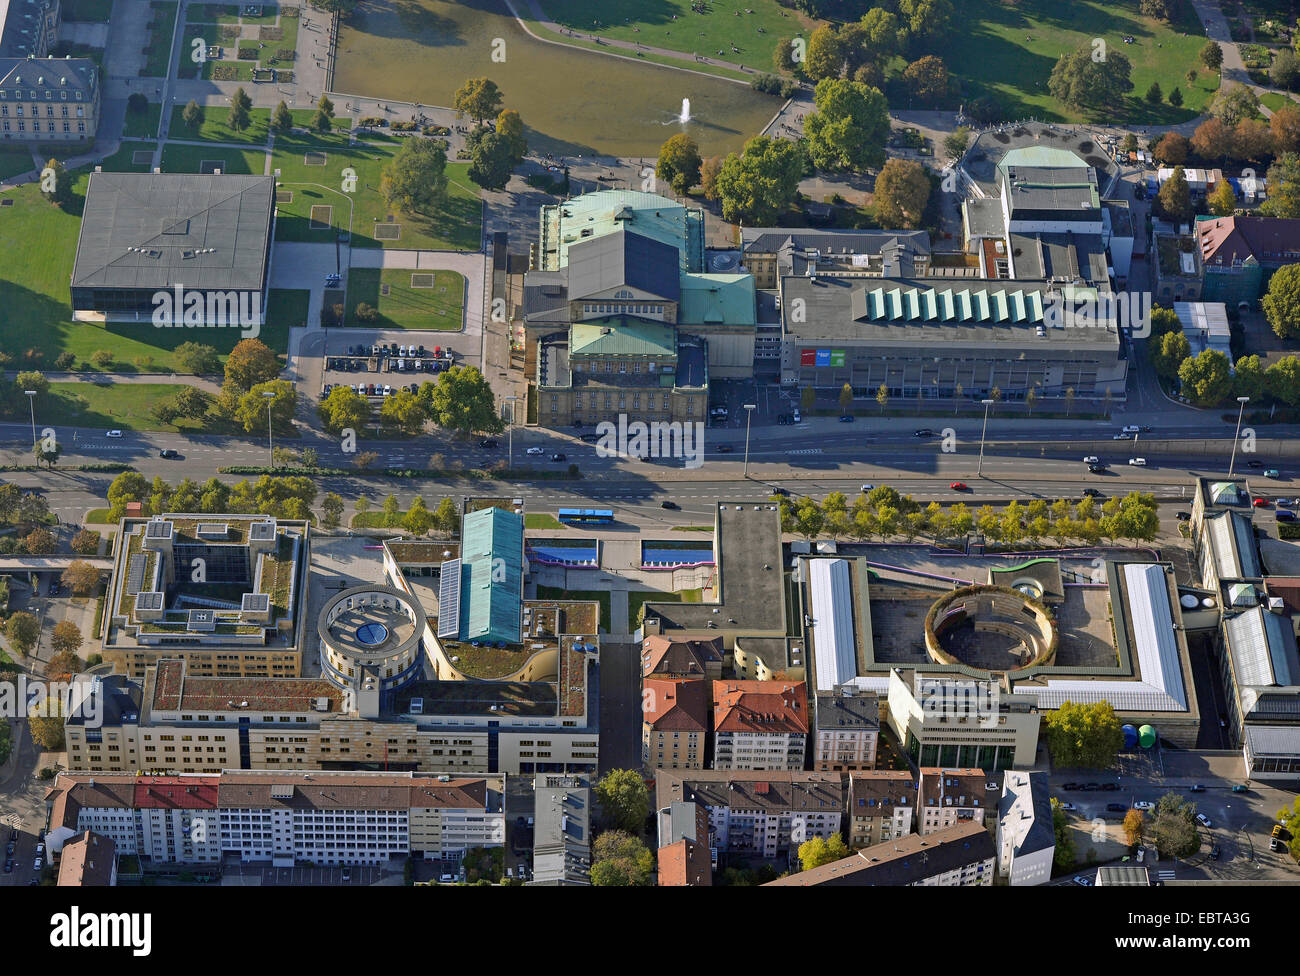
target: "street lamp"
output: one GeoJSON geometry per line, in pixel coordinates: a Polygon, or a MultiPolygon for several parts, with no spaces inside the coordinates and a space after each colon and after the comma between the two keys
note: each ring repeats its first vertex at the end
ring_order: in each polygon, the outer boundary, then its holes
{"type": "Polygon", "coordinates": [[[513,431],[515,412],[515,404],[520,398],[516,395],[504,396],[503,401],[510,401],[511,405],[509,422],[507,427],[508,441],[508,470],[513,468],[513,431]]]}
{"type": "Polygon", "coordinates": [[[270,391],[264,391],[262,395],[267,402],[268,418],[268,452],[270,463],[270,467],[274,469],[273,441],[271,415],[271,405],[276,393],[270,391]]]}
{"type": "Polygon", "coordinates": [[[34,399],[37,394],[36,390],[24,390],[25,395],[28,397],[31,414],[32,444],[35,445],[37,440],[34,418],[34,399]]]}
{"type": "Polygon", "coordinates": [[[1236,433],[1232,435],[1232,459],[1227,466],[1227,476],[1232,477],[1232,468],[1236,467],[1236,443],[1242,439],[1242,416],[1245,411],[1245,405],[1252,401],[1248,396],[1238,396],[1235,401],[1240,404],[1236,411],[1236,433]]]}
{"type": "Polygon", "coordinates": [[[756,408],[756,404],[751,403],[747,403],[742,405],[746,412],[746,433],[745,450],[744,469],[743,476],[748,479],[748,463],[749,447],[750,425],[752,418],[752,413],[756,408]]]}
{"type": "Polygon", "coordinates": [[[982,477],[982,462],[984,453],[985,439],[989,407],[996,401],[990,398],[985,398],[980,401],[985,407],[985,411],[982,429],[979,462],[977,470],[977,476],[982,477]]]}

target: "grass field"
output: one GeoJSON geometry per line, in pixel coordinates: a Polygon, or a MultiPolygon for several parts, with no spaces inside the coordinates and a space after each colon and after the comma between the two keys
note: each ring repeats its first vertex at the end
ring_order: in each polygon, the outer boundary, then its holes
{"type": "Polygon", "coordinates": [[[537,585],[537,599],[544,600],[594,601],[600,604],[600,627],[608,633],[610,629],[611,616],[610,611],[610,593],[606,591],[578,591],[546,586],[537,585]]]}
{"type": "MultiPolygon", "coordinates": [[[[250,126],[241,132],[228,128],[229,105],[205,106],[205,121],[195,130],[186,125],[183,119],[184,105],[177,104],[173,107],[169,133],[174,139],[223,143],[265,145],[268,140],[268,127],[272,109],[266,108],[253,108],[249,110],[250,126]]],[[[325,134],[293,132],[277,136],[276,145],[308,145],[347,146],[352,120],[345,117],[333,119],[333,131],[325,134]]],[[[292,110],[295,125],[307,127],[314,113],[314,109],[292,110]]]]}
{"type": "Polygon", "coordinates": [[[27,172],[36,168],[31,151],[0,151],[0,179],[7,179],[27,172]]]}
{"type": "MultiPolygon", "coordinates": [[[[1059,55],[1091,45],[1094,38],[1104,38],[1109,50],[1123,54],[1132,63],[1132,88],[1119,121],[1159,124],[1179,122],[1194,118],[1217,90],[1220,77],[1202,66],[1197,55],[1206,42],[1203,30],[1190,6],[1184,3],[1184,19],[1170,26],[1140,15],[1137,0],[1079,0],[1065,5],[1056,0],[1024,0],[1013,7],[996,0],[966,0],[957,6],[964,20],[962,43],[952,45],[941,52],[950,71],[961,83],[963,100],[986,94],[996,96],[1006,107],[1008,116],[1077,121],[1078,114],[1054,100],[1046,85],[1059,55]],[[1158,81],[1166,94],[1175,86],[1181,88],[1185,103],[1178,110],[1167,104],[1151,107],[1142,97],[1153,81],[1158,81]],[[1196,82],[1189,85],[1184,74],[1193,66],[1199,72],[1196,82]],[[1135,44],[1122,43],[1125,35],[1135,38],[1135,44]]],[[[907,107],[893,100],[890,107],[907,107]]]]}
{"type": "Polygon", "coordinates": [[[270,289],[268,296],[266,318],[267,323],[263,330],[262,341],[278,352],[287,352],[287,332],[289,328],[305,325],[308,316],[310,300],[310,290],[270,289]]]}
{"type": "Polygon", "coordinates": [[[148,59],[139,74],[145,77],[166,77],[178,5],[174,0],[150,0],[151,16],[148,42],[142,47],[148,59]]]}
{"type": "Polygon", "coordinates": [[[777,40],[800,33],[805,37],[821,22],[781,6],[776,0],[710,0],[703,6],[705,13],[695,13],[690,0],[542,0],[540,7],[556,23],[587,36],[619,39],[683,52],[689,62],[695,53],[767,71],[773,70],[773,54],[777,40]]]}
{"type": "Polygon", "coordinates": [[[449,195],[442,211],[432,216],[396,214],[393,223],[399,224],[398,239],[379,240],[375,236],[376,222],[386,222],[390,212],[379,190],[382,172],[393,152],[389,146],[365,143],[350,147],[325,149],[325,165],[306,165],[305,156],[306,145],[277,143],[273,160],[282,190],[292,192],[292,199],[282,199],[278,206],[277,240],[325,242],[351,227],[353,245],[363,247],[390,246],[403,249],[475,250],[480,246],[482,210],[477,187],[468,179],[468,164],[448,163],[449,195]],[[331,206],[328,228],[313,229],[311,222],[312,207],[331,206]],[[356,172],[355,192],[343,193],[343,174],[348,168],[356,172]]]}
{"type": "Polygon", "coordinates": [[[151,139],[156,138],[158,130],[161,111],[161,103],[150,102],[146,107],[145,111],[138,113],[126,112],[123,134],[125,138],[138,138],[151,139]]]}
{"type": "Polygon", "coordinates": [[[160,424],[150,416],[150,409],[160,401],[174,395],[181,386],[169,384],[139,383],[102,385],[89,383],[51,383],[49,394],[40,398],[36,406],[37,416],[41,423],[152,431],[180,430],[214,432],[238,432],[229,422],[210,416],[204,420],[179,419],[174,426],[160,424]]]}
{"type": "Polygon", "coordinates": [[[565,527],[554,516],[544,513],[529,513],[525,515],[525,529],[561,529],[565,527]]]}
{"type": "Polygon", "coordinates": [[[169,142],[164,145],[162,157],[162,168],[164,172],[179,173],[200,173],[202,162],[222,162],[221,168],[224,173],[238,175],[262,175],[265,167],[265,152],[261,150],[244,150],[227,147],[203,147],[169,142]]]}
{"type": "Polygon", "coordinates": [[[254,67],[293,70],[293,58],[281,60],[277,56],[280,50],[296,50],[299,21],[297,17],[284,17],[278,25],[274,24],[276,7],[265,7],[271,12],[260,17],[229,19],[228,15],[220,15],[217,23],[210,20],[194,20],[194,9],[190,12],[182,32],[183,52],[179,67],[179,77],[213,79],[220,73],[220,80],[251,82],[254,67]],[[223,48],[223,58],[195,62],[191,53],[194,38],[203,38],[205,47],[218,46],[223,48]],[[256,59],[239,59],[236,52],[241,49],[256,49],[256,59]],[[222,27],[238,27],[239,34],[232,38],[222,27]],[[264,31],[271,36],[263,37],[264,31]]]}
{"type": "Polygon", "coordinates": [[[64,0],[60,9],[60,18],[65,21],[73,21],[103,23],[108,23],[111,12],[113,0],[64,0]]]}
{"type": "Polygon", "coordinates": [[[106,172],[149,172],[150,162],[137,163],[134,162],[134,154],[138,151],[151,153],[155,147],[154,143],[142,141],[123,141],[115,153],[101,160],[98,165],[106,172]]]}
{"type": "Polygon", "coordinates": [[[465,279],[458,273],[450,271],[433,271],[433,288],[415,288],[411,286],[412,274],[411,269],[386,269],[354,268],[349,272],[346,305],[348,327],[417,330],[458,331],[462,328],[465,279]],[[362,322],[356,319],[355,308],[362,301],[378,309],[379,319],[373,322],[362,322]],[[387,286],[387,294],[383,294],[382,286],[387,286]]]}
{"type": "Polygon", "coordinates": [[[1275,112],[1284,105],[1288,104],[1295,105],[1296,100],[1281,92],[1273,91],[1260,94],[1260,101],[1262,105],[1275,112]]]}

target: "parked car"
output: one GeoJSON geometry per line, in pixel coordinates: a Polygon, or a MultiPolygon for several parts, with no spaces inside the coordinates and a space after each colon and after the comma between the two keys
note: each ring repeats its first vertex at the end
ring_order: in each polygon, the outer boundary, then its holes
{"type": "Polygon", "coordinates": [[[1072,782],[1064,784],[1063,789],[1066,791],[1076,791],[1081,789],[1081,784],[1072,782]]]}
{"type": "Polygon", "coordinates": [[[499,445],[497,440],[493,438],[485,438],[479,442],[479,447],[484,449],[497,448],[499,445]]]}
{"type": "Polygon", "coordinates": [[[1127,807],[1121,803],[1108,803],[1106,806],[1106,811],[1111,812],[1123,813],[1127,812],[1127,807]]]}
{"type": "Polygon", "coordinates": [[[531,456],[535,456],[542,455],[544,452],[542,448],[537,446],[528,447],[525,453],[531,456]]]}
{"type": "Polygon", "coordinates": [[[1085,783],[1079,787],[1081,790],[1090,792],[1097,791],[1101,788],[1098,783],[1085,783]]]}
{"type": "Polygon", "coordinates": [[[174,449],[164,449],[159,452],[160,458],[167,459],[180,459],[180,453],[174,449]]]}
{"type": "Polygon", "coordinates": [[[1119,790],[1119,784],[1112,782],[1107,782],[1100,785],[1101,791],[1111,792],[1119,790]]]}
{"type": "Polygon", "coordinates": [[[1093,882],[1089,879],[1081,875],[1076,877],[1072,880],[1076,885],[1083,886],[1092,886],[1093,882]]]}
{"type": "Polygon", "coordinates": [[[1217,861],[1221,855],[1221,847],[1216,843],[1210,848],[1210,858],[1217,861]]]}
{"type": "Polygon", "coordinates": [[[1212,829],[1213,825],[1212,821],[1204,814],[1198,813],[1196,817],[1197,821],[1204,827],[1208,829],[1212,829]]]}
{"type": "Polygon", "coordinates": [[[799,410],[796,409],[791,413],[792,423],[797,424],[801,422],[801,415],[799,410]]]}
{"type": "Polygon", "coordinates": [[[341,879],[345,882],[350,881],[351,877],[351,872],[350,867],[345,866],[342,870],[341,879]]]}
{"type": "Polygon", "coordinates": [[[13,859],[6,859],[4,863],[4,873],[12,873],[14,869],[14,863],[13,859]]]}
{"type": "Polygon", "coordinates": [[[1279,469],[1271,468],[1264,471],[1264,476],[1273,479],[1277,479],[1281,477],[1279,469]]]}
{"type": "Polygon", "coordinates": [[[1246,785],[1242,784],[1235,784],[1232,788],[1232,793],[1246,793],[1249,789],[1246,785]]]}
{"type": "Polygon", "coordinates": [[[1129,459],[1128,464],[1134,466],[1146,466],[1148,461],[1143,457],[1134,457],[1129,459]]]}
{"type": "Polygon", "coordinates": [[[110,438],[121,438],[123,434],[122,430],[118,429],[114,429],[106,432],[106,436],[110,438]]]}
{"type": "Polygon", "coordinates": [[[1278,509],[1276,512],[1276,517],[1277,521],[1286,522],[1293,522],[1297,520],[1297,516],[1295,512],[1284,509],[1278,509]]]}
{"type": "Polygon", "coordinates": [[[1278,507],[1287,508],[1295,507],[1295,503],[1293,499],[1283,498],[1278,498],[1275,503],[1278,507]]]}
{"type": "Polygon", "coordinates": [[[1180,511],[1175,514],[1175,518],[1179,521],[1189,521],[1191,517],[1191,513],[1184,511],[1180,511]]]}
{"type": "Polygon", "coordinates": [[[1260,496],[1253,499],[1252,505],[1257,508],[1265,508],[1269,507],[1270,502],[1267,497],[1260,496]]]}
{"type": "Polygon", "coordinates": [[[1060,809],[1069,812],[1074,812],[1078,810],[1075,804],[1068,802],[1060,802],[1059,805],[1060,809]]]}
{"type": "Polygon", "coordinates": [[[1155,804],[1150,801],[1135,801],[1133,805],[1133,809],[1138,810],[1149,810],[1154,809],[1155,804]]]}
{"type": "Polygon", "coordinates": [[[1249,459],[1246,463],[1247,466],[1251,468],[1258,468],[1262,467],[1262,462],[1257,459],[1249,459]]]}
{"type": "Polygon", "coordinates": [[[1086,497],[1092,497],[1096,498],[1103,497],[1103,493],[1099,489],[1088,487],[1083,490],[1082,494],[1086,497]]]}

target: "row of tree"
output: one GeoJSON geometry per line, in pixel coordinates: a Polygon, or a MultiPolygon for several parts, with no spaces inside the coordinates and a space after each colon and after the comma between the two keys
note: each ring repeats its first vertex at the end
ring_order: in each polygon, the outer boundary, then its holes
{"type": "Polygon", "coordinates": [[[811,539],[818,536],[874,541],[900,537],[907,542],[926,536],[937,542],[958,538],[977,530],[989,540],[1006,545],[1037,544],[1049,538],[1061,546],[1074,541],[1090,545],[1124,539],[1135,543],[1154,540],[1159,526],[1157,503],[1152,494],[1135,492],[1098,503],[1089,496],[1078,501],[1034,499],[1026,503],[1012,501],[999,510],[988,504],[973,511],[963,502],[946,507],[935,501],[925,506],[890,486],[880,485],[849,503],[844,493],[831,492],[821,503],[811,497],[793,501],[784,496],[772,496],[780,507],[783,531],[811,539]]]}
{"type": "MultiPolygon", "coordinates": [[[[424,381],[416,392],[401,390],[383,400],[378,414],[384,422],[411,435],[420,433],[428,422],[463,436],[478,432],[499,433],[505,426],[497,412],[490,385],[477,367],[454,366],[439,374],[436,381],[424,381]]],[[[337,386],[319,403],[318,412],[327,430],[337,435],[347,430],[359,431],[371,421],[371,406],[368,398],[345,386],[337,386]]]]}

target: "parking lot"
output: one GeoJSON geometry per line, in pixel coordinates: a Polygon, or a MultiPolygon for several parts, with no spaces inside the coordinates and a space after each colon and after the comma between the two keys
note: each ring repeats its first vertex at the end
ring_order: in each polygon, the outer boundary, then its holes
{"type": "Polygon", "coordinates": [[[278,867],[256,864],[227,864],[223,870],[222,884],[226,886],[301,886],[314,885],[337,886],[368,886],[378,883],[387,875],[395,874],[400,883],[402,875],[401,865],[386,867],[376,866],[278,867]]]}
{"type": "Polygon", "coordinates": [[[0,831],[5,840],[4,872],[0,874],[0,886],[24,886],[38,884],[40,873],[35,866],[38,844],[41,848],[41,863],[43,868],[49,864],[49,858],[42,839],[6,823],[0,831]]]}
{"type": "Polygon", "coordinates": [[[338,353],[326,356],[322,373],[321,398],[325,397],[334,386],[347,386],[377,401],[404,388],[416,392],[423,381],[436,379],[436,375],[458,361],[457,354],[448,347],[400,343],[351,343],[341,348],[338,353]]]}

